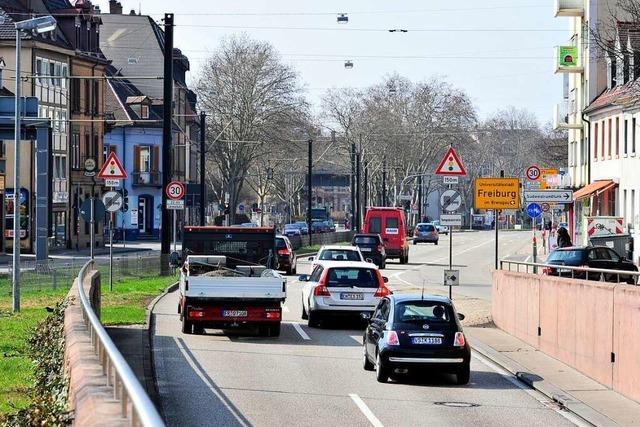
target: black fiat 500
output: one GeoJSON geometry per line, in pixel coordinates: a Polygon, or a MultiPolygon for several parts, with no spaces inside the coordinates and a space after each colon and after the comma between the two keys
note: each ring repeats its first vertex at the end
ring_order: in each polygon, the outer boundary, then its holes
{"type": "Polygon", "coordinates": [[[427,370],[435,372],[451,373],[456,375],[456,383],[461,385],[469,383],[471,351],[460,322],[465,316],[457,313],[451,300],[445,297],[430,295],[401,294],[387,296],[381,299],[365,331],[363,339],[363,366],[365,370],[376,371],[378,382],[386,382],[390,375],[405,373],[414,370],[427,370]]]}

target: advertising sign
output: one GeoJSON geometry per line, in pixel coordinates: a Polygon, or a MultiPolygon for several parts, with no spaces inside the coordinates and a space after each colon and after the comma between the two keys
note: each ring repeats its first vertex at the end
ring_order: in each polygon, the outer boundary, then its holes
{"type": "MultiPolygon", "coordinates": [[[[19,203],[18,203],[20,214],[20,239],[23,240],[27,239],[29,235],[30,212],[29,205],[29,191],[23,188],[20,192],[19,203]]],[[[13,189],[5,189],[5,237],[12,239],[13,237],[13,219],[15,202],[14,204],[14,193],[13,189]]]]}
{"type": "Polygon", "coordinates": [[[521,207],[520,203],[520,182],[518,178],[477,178],[474,183],[474,209],[518,209],[521,207]]]}
{"type": "Polygon", "coordinates": [[[573,68],[578,66],[579,55],[577,46],[560,46],[558,49],[559,55],[558,59],[558,63],[560,67],[569,67],[573,68]]]}

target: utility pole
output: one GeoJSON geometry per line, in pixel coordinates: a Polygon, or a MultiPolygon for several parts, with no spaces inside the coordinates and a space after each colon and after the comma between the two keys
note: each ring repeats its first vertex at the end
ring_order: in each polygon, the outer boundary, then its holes
{"type": "Polygon", "coordinates": [[[161,199],[162,203],[161,212],[161,263],[160,274],[164,276],[171,274],[171,270],[169,264],[169,256],[171,248],[171,218],[169,210],[166,207],[167,200],[166,189],[171,180],[172,172],[171,150],[172,146],[173,84],[173,37],[174,15],[170,13],[166,13],[164,17],[165,32],[164,39],[164,53],[163,108],[163,131],[162,154],[162,184],[161,199]]]}
{"type": "Polygon", "coordinates": [[[367,212],[366,211],[366,207],[367,209],[369,195],[368,182],[368,164],[366,164],[364,170],[364,192],[363,211],[367,212]]]}
{"type": "Polygon", "coordinates": [[[200,226],[206,226],[205,215],[206,192],[205,177],[205,154],[206,150],[205,145],[205,131],[206,115],[203,111],[200,114],[200,226]]]}
{"type": "Polygon", "coordinates": [[[351,229],[352,231],[356,230],[356,178],[355,180],[356,172],[356,150],[355,143],[351,143],[351,167],[352,171],[351,176],[351,225],[351,229]]]}
{"type": "Polygon", "coordinates": [[[418,216],[417,223],[421,222],[422,220],[422,204],[423,196],[422,192],[423,190],[423,186],[422,175],[419,175],[418,178],[418,204],[417,202],[418,208],[418,216]]]}
{"type": "Polygon", "coordinates": [[[312,159],[312,139],[308,139],[308,171],[307,200],[308,204],[307,215],[307,219],[309,235],[309,246],[313,245],[312,244],[312,166],[313,168],[312,159]]]}
{"type": "Polygon", "coordinates": [[[356,156],[356,208],[357,206],[356,213],[356,232],[360,232],[361,226],[361,153],[357,151],[356,156]]]}
{"type": "Polygon", "coordinates": [[[382,180],[382,199],[381,206],[387,206],[386,182],[387,178],[386,161],[386,159],[383,159],[382,180]]]}
{"type": "Polygon", "coordinates": [[[20,198],[21,194],[20,187],[20,178],[21,120],[21,85],[22,83],[20,74],[21,66],[21,31],[16,29],[16,68],[15,91],[15,130],[14,153],[14,167],[13,212],[13,251],[12,274],[13,312],[16,313],[20,311],[20,233],[20,198]]]}

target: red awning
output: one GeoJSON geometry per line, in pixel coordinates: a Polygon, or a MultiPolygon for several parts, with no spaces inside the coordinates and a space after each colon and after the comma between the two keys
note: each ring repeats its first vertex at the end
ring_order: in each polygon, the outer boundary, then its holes
{"type": "Polygon", "coordinates": [[[578,200],[595,195],[599,195],[617,185],[613,180],[599,180],[594,182],[583,187],[574,193],[574,200],[578,200]]]}

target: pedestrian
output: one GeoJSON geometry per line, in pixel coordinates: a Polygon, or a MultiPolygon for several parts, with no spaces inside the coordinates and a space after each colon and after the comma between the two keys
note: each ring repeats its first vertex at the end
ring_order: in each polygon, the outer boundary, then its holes
{"type": "Polygon", "coordinates": [[[571,239],[568,232],[566,228],[562,227],[558,228],[558,239],[557,237],[558,247],[561,248],[569,247],[573,246],[571,239]]]}

